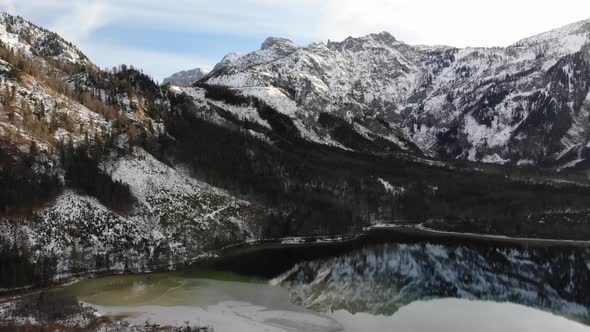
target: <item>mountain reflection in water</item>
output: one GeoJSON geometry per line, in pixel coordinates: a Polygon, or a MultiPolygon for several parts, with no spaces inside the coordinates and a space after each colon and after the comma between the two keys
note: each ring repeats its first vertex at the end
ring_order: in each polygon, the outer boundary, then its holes
{"type": "Polygon", "coordinates": [[[293,301],[298,304],[322,312],[345,310],[352,313],[364,313],[389,316],[394,315],[401,308],[415,301],[442,298],[451,298],[514,303],[543,310],[586,323],[590,322],[590,286],[589,255],[587,249],[576,248],[564,249],[555,248],[519,249],[423,244],[384,244],[349,253],[338,257],[301,263],[272,282],[289,289],[293,301]]]}
{"type": "MultiPolygon", "coordinates": [[[[590,331],[590,251],[585,248],[552,248],[518,249],[488,245],[430,244],[419,242],[361,246],[319,259],[307,259],[300,263],[284,262],[290,270],[273,279],[209,270],[158,273],[147,275],[120,275],[82,281],[76,284],[27,297],[13,303],[0,304],[0,322],[21,317],[18,321],[64,321],[97,315],[124,320],[134,326],[144,326],[148,323],[163,326],[211,326],[215,331],[268,332],[310,331],[321,332],[446,331],[450,332],[493,331],[532,331],[539,332],[562,331],[590,331]]],[[[326,254],[316,247],[293,246],[287,251],[280,248],[248,251],[234,257],[226,265],[236,268],[235,261],[259,262],[260,266],[280,258],[300,260],[292,249],[326,254]]]]}

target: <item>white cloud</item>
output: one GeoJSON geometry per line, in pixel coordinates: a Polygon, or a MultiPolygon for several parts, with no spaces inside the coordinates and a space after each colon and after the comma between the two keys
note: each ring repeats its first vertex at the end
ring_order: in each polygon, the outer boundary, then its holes
{"type": "Polygon", "coordinates": [[[497,0],[493,2],[466,0],[283,0],[171,0],[167,1],[153,0],[28,0],[24,1],[0,0],[1,6],[26,15],[38,16],[49,15],[48,10],[54,9],[49,20],[53,17],[58,18],[50,25],[75,41],[89,35],[93,29],[106,24],[116,25],[129,24],[140,26],[158,27],[169,31],[210,32],[255,36],[266,35],[282,35],[301,40],[341,39],[350,35],[355,36],[386,30],[410,43],[444,43],[458,46],[471,45],[478,46],[505,45],[521,38],[585,18],[590,12],[590,0],[559,0],[558,7],[555,0],[497,0]]]}
{"type": "MultiPolygon", "coordinates": [[[[123,29],[129,26],[149,30],[157,29],[173,34],[178,32],[205,34],[210,33],[231,35],[239,38],[245,36],[263,39],[270,35],[287,37],[303,43],[327,39],[340,40],[348,36],[359,36],[374,32],[388,31],[398,38],[412,44],[443,44],[455,46],[501,46],[510,44],[520,39],[586,18],[590,13],[590,0],[529,0],[497,0],[493,2],[465,0],[231,0],[16,0],[0,0],[0,7],[55,30],[74,43],[83,44],[82,48],[98,64],[134,63],[161,78],[166,68],[201,64],[196,53],[194,58],[178,54],[177,50],[158,50],[158,40],[154,40],[152,50],[120,49],[123,53],[135,55],[117,61],[116,54],[93,43],[93,30],[105,26],[123,29]],[[167,57],[179,65],[168,64],[167,57]]],[[[236,49],[228,44],[228,52],[236,49]]],[[[211,61],[202,61],[210,66],[211,61]]]]}
{"type": "Polygon", "coordinates": [[[15,1],[13,0],[0,0],[0,5],[4,10],[5,11],[12,14],[16,12],[15,5],[15,1]]]}
{"type": "Polygon", "coordinates": [[[367,0],[360,1],[352,0],[325,0],[321,20],[317,23],[318,34],[330,38],[340,39],[350,35],[356,36],[383,30],[387,30],[400,39],[410,43],[437,44],[446,44],[456,46],[504,46],[526,37],[586,18],[590,15],[590,0],[560,0],[558,5],[555,0],[498,0],[490,2],[467,0],[367,0]]]}
{"type": "Polygon", "coordinates": [[[93,30],[108,24],[108,15],[106,15],[108,10],[107,4],[104,2],[94,1],[90,2],[85,1],[79,2],[72,6],[71,10],[62,15],[49,29],[58,33],[67,40],[72,42],[77,43],[84,38],[90,35],[93,30]]]}

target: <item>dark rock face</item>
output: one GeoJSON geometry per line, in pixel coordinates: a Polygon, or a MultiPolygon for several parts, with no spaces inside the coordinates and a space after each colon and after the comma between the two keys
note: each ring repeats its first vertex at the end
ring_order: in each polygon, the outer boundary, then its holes
{"type": "Polygon", "coordinates": [[[283,38],[270,37],[265,40],[261,46],[261,50],[275,49],[278,50],[281,54],[286,55],[292,53],[297,47],[291,40],[283,38]]]}
{"type": "Polygon", "coordinates": [[[164,79],[163,84],[171,83],[176,85],[187,86],[191,85],[196,82],[202,79],[208,73],[200,68],[196,68],[191,70],[183,71],[176,73],[164,79]]]}

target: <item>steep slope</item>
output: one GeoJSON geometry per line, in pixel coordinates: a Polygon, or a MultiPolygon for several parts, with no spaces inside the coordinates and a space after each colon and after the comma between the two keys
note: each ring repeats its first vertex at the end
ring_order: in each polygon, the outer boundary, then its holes
{"type": "Polygon", "coordinates": [[[42,286],[90,274],[134,272],[176,268],[208,255],[209,251],[222,245],[252,238],[258,233],[255,219],[262,209],[227,192],[195,179],[179,165],[163,163],[146,151],[162,156],[161,145],[167,140],[174,140],[167,133],[163,118],[169,111],[169,103],[163,90],[139,70],[124,65],[112,72],[101,71],[73,46],[56,35],[19,18],[3,14],[0,23],[0,159],[0,271],[0,289],[42,286]]]}
{"type": "Polygon", "coordinates": [[[12,48],[19,52],[29,55],[39,55],[46,58],[71,64],[86,65],[91,64],[90,60],[78,49],[70,43],[64,40],[56,33],[48,31],[29,22],[20,17],[10,15],[6,13],[0,13],[0,39],[7,47],[12,48]]]}
{"type": "Polygon", "coordinates": [[[330,136],[330,128],[322,120],[328,116],[342,119],[354,126],[356,132],[372,141],[378,137],[391,141],[404,150],[415,144],[426,155],[445,158],[498,163],[543,164],[564,163],[568,152],[576,150],[580,157],[585,151],[587,132],[585,124],[588,107],[588,63],[589,21],[583,21],[520,42],[505,48],[471,48],[463,49],[406,45],[386,32],[358,38],[349,38],[342,42],[315,43],[307,47],[298,47],[288,40],[269,38],[259,51],[244,55],[230,55],[223,59],[205,79],[207,84],[230,87],[245,95],[256,96],[270,104],[293,105],[279,110],[319,137],[318,142],[330,136]]]}
{"type": "Polygon", "coordinates": [[[220,243],[229,243],[251,239],[258,233],[255,220],[260,211],[250,203],[235,198],[224,191],[210,186],[159,162],[142,149],[135,149],[132,154],[114,155],[106,159],[101,166],[114,179],[128,186],[136,200],[132,210],[126,214],[117,213],[93,197],[71,190],[66,190],[57,197],[55,201],[24,219],[2,220],[0,224],[0,242],[2,246],[2,267],[13,272],[0,275],[2,288],[46,285],[56,281],[66,281],[79,276],[94,274],[141,272],[174,269],[205,257],[220,243]]]}

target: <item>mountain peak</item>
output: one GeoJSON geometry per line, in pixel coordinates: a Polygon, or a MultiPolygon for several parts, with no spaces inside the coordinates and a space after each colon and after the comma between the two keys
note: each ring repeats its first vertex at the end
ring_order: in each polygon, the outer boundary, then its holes
{"type": "Polygon", "coordinates": [[[19,16],[15,16],[3,11],[0,16],[0,39],[6,46],[29,54],[36,53],[44,57],[69,63],[86,65],[91,63],[89,59],[75,46],[71,43],[65,40],[56,33],[49,31],[34,24],[26,20],[19,16]]]}
{"type": "Polygon", "coordinates": [[[520,40],[511,46],[521,46],[525,45],[529,46],[545,44],[551,42],[552,43],[552,51],[557,54],[572,53],[579,51],[582,47],[590,42],[590,18],[588,19],[576,22],[548,31],[520,40]]]}
{"type": "Polygon", "coordinates": [[[290,40],[285,38],[273,37],[269,37],[262,43],[261,48],[261,50],[266,50],[272,48],[279,47],[284,49],[285,48],[296,48],[296,45],[290,40]]]}
{"type": "Polygon", "coordinates": [[[340,42],[329,42],[327,47],[331,48],[353,50],[358,50],[363,48],[369,45],[378,46],[386,45],[387,46],[394,46],[403,42],[399,41],[392,35],[388,32],[384,31],[379,33],[375,33],[360,37],[347,37],[344,41],[340,42]]]}
{"type": "Polygon", "coordinates": [[[181,71],[176,73],[164,79],[163,84],[170,83],[177,85],[190,85],[199,80],[203,78],[208,72],[200,68],[196,68],[191,70],[181,71]]]}
{"type": "Polygon", "coordinates": [[[368,35],[371,36],[375,39],[385,42],[397,42],[397,40],[393,35],[386,31],[382,31],[382,32],[374,34],[368,35]]]}

